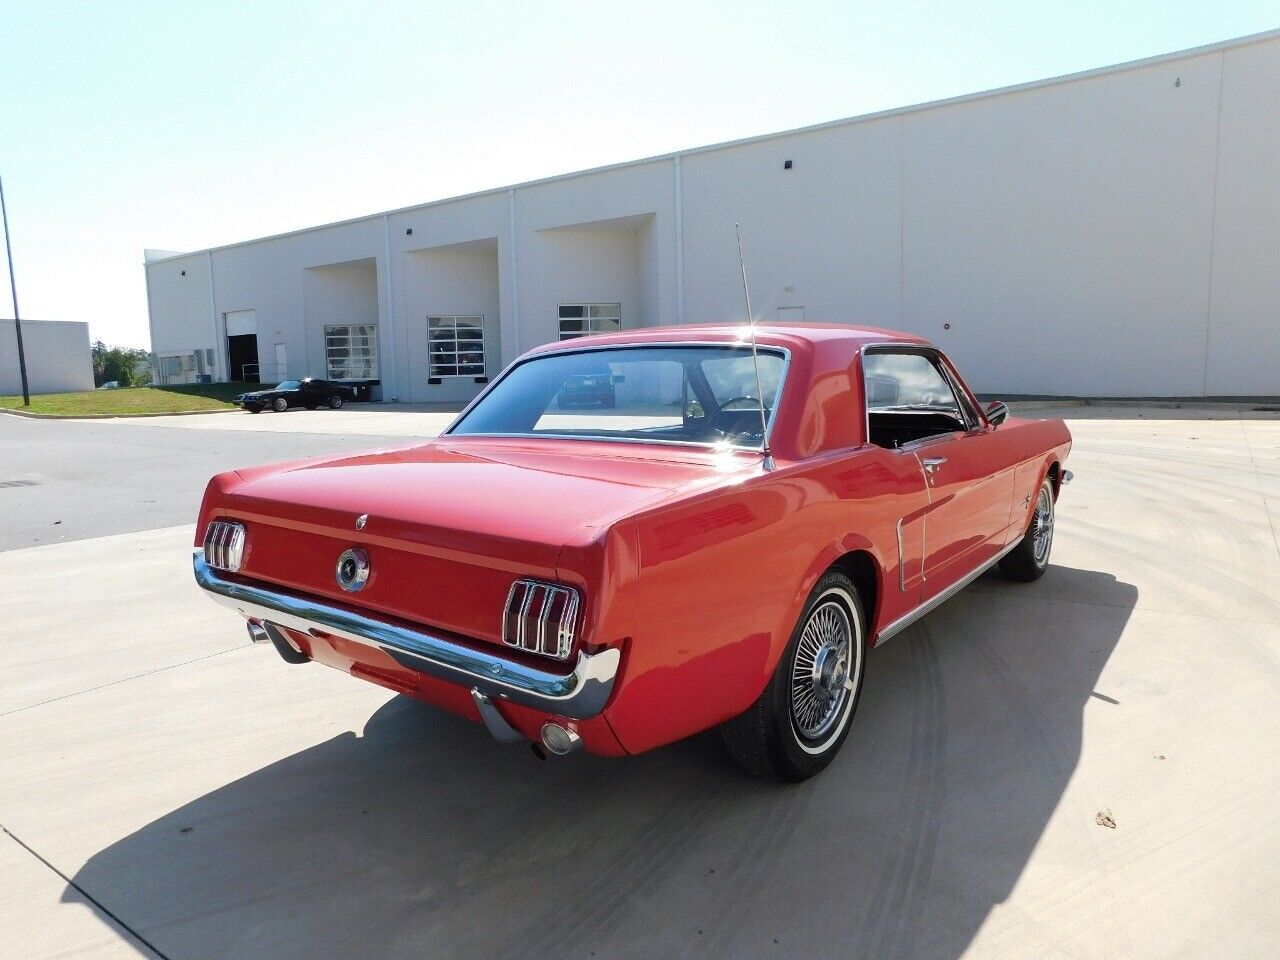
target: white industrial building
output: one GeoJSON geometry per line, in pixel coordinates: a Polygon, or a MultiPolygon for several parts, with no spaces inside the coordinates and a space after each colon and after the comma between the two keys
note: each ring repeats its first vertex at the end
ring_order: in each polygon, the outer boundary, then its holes
{"type": "MultiPolygon", "coordinates": [[[[88,324],[84,322],[23,320],[21,324],[29,394],[42,394],[85,391],[95,389],[88,324]]],[[[22,389],[15,323],[12,319],[0,319],[0,396],[21,396],[22,389]]]]}
{"type": "Polygon", "coordinates": [[[945,348],[981,393],[1014,395],[1203,397],[1280,395],[1280,31],[1114,67],[503,188],[193,253],[148,252],[145,270],[159,381],[317,376],[379,382],[378,397],[403,401],[454,401],[468,398],[512,359],[535,345],[597,330],[744,318],[733,225],[741,221],[757,317],[871,324],[916,332],[945,348]]]}

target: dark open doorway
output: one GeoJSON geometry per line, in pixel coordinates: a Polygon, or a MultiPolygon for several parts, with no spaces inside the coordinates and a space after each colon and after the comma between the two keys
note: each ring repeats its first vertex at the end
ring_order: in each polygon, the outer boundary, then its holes
{"type": "Polygon", "coordinates": [[[257,335],[253,334],[227,336],[228,350],[229,374],[231,380],[255,383],[259,382],[259,365],[257,335]]]}

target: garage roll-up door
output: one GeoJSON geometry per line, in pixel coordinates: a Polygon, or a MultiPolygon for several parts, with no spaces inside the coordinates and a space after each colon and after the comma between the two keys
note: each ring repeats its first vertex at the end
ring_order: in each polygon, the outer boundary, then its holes
{"type": "Polygon", "coordinates": [[[226,336],[237,336],[257,333],[256,322],[256,310],[245,310],[225,313],[226,336]]]}

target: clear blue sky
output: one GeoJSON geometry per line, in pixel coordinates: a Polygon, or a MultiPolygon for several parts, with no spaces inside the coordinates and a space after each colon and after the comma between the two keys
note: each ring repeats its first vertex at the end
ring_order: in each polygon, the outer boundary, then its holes
{"type": "MultiPolygon", "coordinates": [[[[1052,2],[993,0],[955,4],[908,2],[522,2],[202,3],[0,2],[0,169],[9,203],[22,314],[33,319],[89,320],[92,335],[120,345],[148,345],[142,248],[197,249],[592,166],[1073,72],[1280,27],[1276,2],[1052,2]]],[[[10,315],[7,286],[0,284],[0,317],[10,315]]]]}

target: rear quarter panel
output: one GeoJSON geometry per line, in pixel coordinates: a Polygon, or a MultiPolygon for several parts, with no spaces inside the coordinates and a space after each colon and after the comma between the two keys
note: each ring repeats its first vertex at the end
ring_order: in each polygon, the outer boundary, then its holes
{"type": "Polygon", "coordinates": [[[880,584],[874,621],[887,623],[918,602],[920,593],[898,590],[896,521],[924,498],[923,481],[914,461],[871,446],[758,474],[737,485],[697,495],[632,517],[627,541],[634,543],[638,588],[634,596],[635,628],[626,653],[623,680],[606,715],[626,750],[637,753],[697,733],[742,712],[761,694],[786,646],[813,584],[836,559],[851,550],[864,550],[874,558],[880,584]]]}

